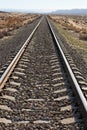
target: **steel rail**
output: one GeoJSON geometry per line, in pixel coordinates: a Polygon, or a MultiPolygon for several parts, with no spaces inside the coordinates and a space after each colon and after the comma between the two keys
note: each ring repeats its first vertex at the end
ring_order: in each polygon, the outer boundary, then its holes
{"type": "Polygon", "coordinates": [[[14,69],[14,68],[18,62],[25,50],[31,39],[39,26],[43,18],[44,17],[42,17],[32,32],[28,38],[23,45],[19,51],[10,64],[2,75],[0,79],[0,90],[3,88],[6,82],[14,69]]]}
{"type": "Polygon", "coordinates": [[[47,20],[49,27],[51,31],[51,33],[55,42],[60,53],[62,60],[63,58],[64,65],[66,69],[68,72],[68,77],[70,78],[71,84],[72,87],[74,91],[77,95],[78,99],[79,97],[80,103],[80,107],[83,109],[81,111],[85,118],[87,119],[87,101],[80,87],[80,85],[79,85],[77,80],[70,66],[64,53],[59,43],[55,34],[49,21],[47,17],[47,20]]]}

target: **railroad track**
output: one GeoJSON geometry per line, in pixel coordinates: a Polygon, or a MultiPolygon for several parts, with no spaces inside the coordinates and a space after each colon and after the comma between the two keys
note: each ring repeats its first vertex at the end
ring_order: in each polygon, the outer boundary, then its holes
{"type": "Polygon", "coordinates": [[[19,130],[61,130],[85,130],[87,126],[86,123],[87,114],[87,110],[86,91],[87,91],[86,84],[83,78],[74,64],[71,58],[67,53],[63,52],[62,48],[59,44],[57,40],[56,36],[48,19],[42,18],[20,50],[16,56],[8,67],[2,75],[0,79],[0,90],[1,88],[0,97],[0,130],[6,130],[10,129],[14,130],[18,129],[19,130]]]}

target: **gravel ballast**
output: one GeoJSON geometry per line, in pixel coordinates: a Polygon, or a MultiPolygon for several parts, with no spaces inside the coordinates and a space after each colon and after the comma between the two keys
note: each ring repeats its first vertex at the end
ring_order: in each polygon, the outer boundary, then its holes
{"type": "Polygon", "coordinates": [[[68,94],[72,95],[66,74],[63,69],[59,55],[56,54],[54,43],[49,29],[45,18],[44,18],[38,29],[22,57],[21,58],[11,76],[5,86],[5,87],[1,93],[0,99],[0,104],[2,108],[0,111],[0,129],[8,130],[65,130],[76,130],[80,128],[83,130],[83,127],[80,121],[75,120],[75,116],[73,113],[73,108],[71,105],[72,99],[69,99],[69,95],[68,94]],[[3,110],[3,105],[5,106],[3,110]]]}
{"type": "Polygon", "coordinates": [[[8,38],[1,39],[0,42],[0,68],[8,62],[10,58],[15,56],[15,55],[24,43],[29,36],[30,34],[33,30],[37,24],[40,19],[38,19],[36,20],[31,23],[27,24],[22,27],[20,27],[20,29],[13,31],[16,32],[14,35],[8,38]]]}

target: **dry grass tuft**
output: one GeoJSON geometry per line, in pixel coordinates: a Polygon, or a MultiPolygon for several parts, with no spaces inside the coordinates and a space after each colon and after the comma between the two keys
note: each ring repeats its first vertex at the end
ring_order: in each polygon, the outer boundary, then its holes
{"type": "Polygon", "coordinates": [[[82,28],[82,33],[87,34],[87,28],[82,28]]]}
{"type": "Polygon", "coordinates": [[[79,35],[79,39],[82,40],[87,40],[87,34],[81,33],[79,35]]]}

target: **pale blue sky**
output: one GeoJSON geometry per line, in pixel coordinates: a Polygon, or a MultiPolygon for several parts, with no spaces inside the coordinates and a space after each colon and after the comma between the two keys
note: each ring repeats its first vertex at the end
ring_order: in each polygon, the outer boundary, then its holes
{"type": "Polygon", "coordinates": [[[82,8],[87,8],[87,0],[0,0],[0,9],[20,9],[18,10],[22,9],[29,10],[34,9],[36,9],[47,10],[45,11],[50,10],[65,9],[82,8]]]}

